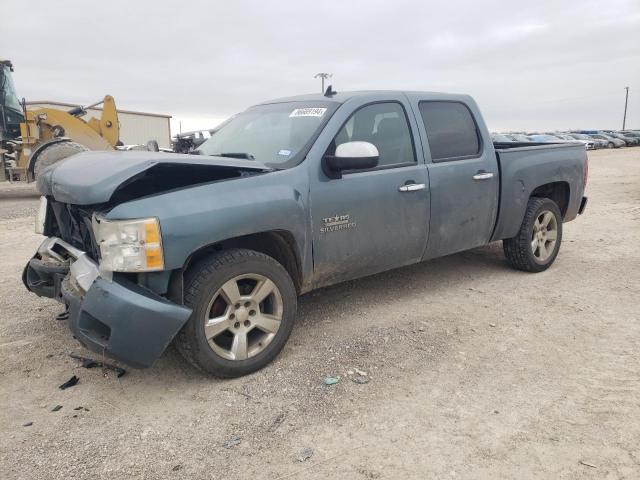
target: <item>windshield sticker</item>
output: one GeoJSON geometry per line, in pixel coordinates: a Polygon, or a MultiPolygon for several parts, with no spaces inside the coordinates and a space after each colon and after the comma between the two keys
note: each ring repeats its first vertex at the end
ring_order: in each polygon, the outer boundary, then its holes
{"type": "Polygon", "coordinates": [[[288,156],[291,155],[291,150],[290,150],[283,149],[278,152],[278,155],[284,156],[288,156]]]}
{"type": "Polygon", "coordinates": [[[310,107],[308,108],[301,108],[293,110],[289,117],[322,117],[328,108],[322,108],[310,107]]]}

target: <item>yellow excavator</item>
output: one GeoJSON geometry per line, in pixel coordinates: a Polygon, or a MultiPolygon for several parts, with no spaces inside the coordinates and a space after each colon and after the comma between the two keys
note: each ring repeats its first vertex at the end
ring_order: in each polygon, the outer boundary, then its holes
{"type": "Polygon", "coordinates": [[[15,175],[20,175],[32,182],[43,169],[73,154],[88,150],[113,150],[119,143],[119,121],[114,99],[108,94],[102,101],[86,107],[77,107],[67,111],[51,108],[43,108],[27,109],[24,99],[19,101],[12,78],[13,66],[9,60],[0,60],[0,156],[6,173],[10,179],[15,175]],[[80,117],[87,115],[87,110],[102,104],[102,114],[100,118],[91,118],[86,121],[80,117]]]}

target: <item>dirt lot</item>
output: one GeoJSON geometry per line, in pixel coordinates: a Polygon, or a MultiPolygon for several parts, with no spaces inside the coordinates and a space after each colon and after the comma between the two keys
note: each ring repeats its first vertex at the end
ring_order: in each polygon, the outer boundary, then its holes
{"type": "Polygon", "coordinates": [[[36,200],[0,189],[0,288],[0,470],[6,479],[101,478],[203,478],[330,479],[461,478],[640,479],[640,148],[592,152],[588,212],[575,222],[567,224],[558,262],[547,272],[535,275],[509,270],[498,244],[315,292],[301,299],[300,317],[289,344],[276,362],[257,374],[231,381],[211,380],[188,367],[171,347],[152,370],[131,370],[122,378],[96,370],[81,369],[68,353],[88,354],[70,336],[65,324],[52,318],[62,310],[58,304],[27,293],[19,281],[22,268],[42,238],[32,233],[36,200]],[[365,371],[371,382],[360,385],[352,381],[354,369],[365,371]],[[75,374],[81,378],[78,386],[62,391],[57,387],[75,374]],[[326,375],[340,376],[338,385],[324,386],[326,375]],[[302,463],[298,458],[306,447],[312,449],[312,456],[302,463]]]}

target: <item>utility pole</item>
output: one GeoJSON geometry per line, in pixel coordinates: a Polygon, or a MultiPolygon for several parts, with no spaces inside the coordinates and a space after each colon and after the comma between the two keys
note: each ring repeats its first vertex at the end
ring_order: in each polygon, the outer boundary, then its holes
{"type": "Polygon", "coordinates": [[[629,87],[627,86],[628,87],[624,87],[626,91],[625,102],[622,130],[624,131],[626,126],[626,121],[627,107],[628,101],[629,87]]]}
{"type": "Polygon", "coordinates": [[[325,79],[331,78],[333,74],[321,72],[322,73],[318,73],[313,77],[316,78],[321,78],[321,93],[324,93],[325,89],[325,79]]]}

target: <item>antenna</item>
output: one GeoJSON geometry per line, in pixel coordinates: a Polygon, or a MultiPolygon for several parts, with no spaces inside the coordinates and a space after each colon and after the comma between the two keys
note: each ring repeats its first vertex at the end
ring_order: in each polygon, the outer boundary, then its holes
{"type": "Polygon", "coordinates": [[[332,85],[329,85],[324,93],[324,96],[329,97],[331,97],[337,93],[337,92],[332,89],[332,85]]]}

